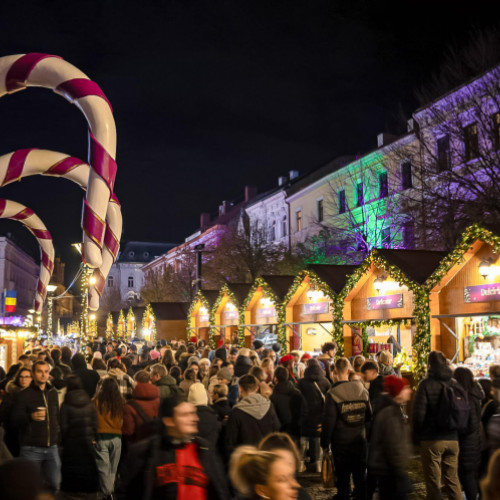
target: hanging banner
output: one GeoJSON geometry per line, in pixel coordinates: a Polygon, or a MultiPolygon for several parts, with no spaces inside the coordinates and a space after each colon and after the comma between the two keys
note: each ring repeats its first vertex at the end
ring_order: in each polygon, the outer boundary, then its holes
{"type": "Polygon", "coordinates": [[[224,317],[226,322],[229,320],[236,320],[239,318],[237,310],[233,310],[231,311],[225,311],[224,313],[224,317]]]}
{"type": "Polygon", "coordinates": [[[329,311],[329,302],[325,301],[326,302],[311,303],[307,303],[303,305],[303,310],[302,314],[304,315],[321,314],[328,313],[329,311]]]}
{"type": "Polygon", "coordinates": [[[482,302],[495,301],[500,300],[500,283],[496,283],[492,284],[488,284],[464,287],[464,303],[478,302],[482,302]]]}
{"type": "Polygon", "coordinates": [[[199,317],[199,322],[201,323],[205,322],[209,322],[210,317],[209,314],[200,314],[199,317]]]}
{"type": "Polygon", "coordinates": [[[367,297],[367,309],[370,310],[388,309],[393,308],[403,308],[403,294],[395,294],[391,295],[382,296],[374,297],[367,297]]]}

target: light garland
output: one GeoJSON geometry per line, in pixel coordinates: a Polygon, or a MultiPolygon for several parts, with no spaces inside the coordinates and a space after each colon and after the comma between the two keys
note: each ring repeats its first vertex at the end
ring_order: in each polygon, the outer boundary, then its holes
{"type": "Polygon", "coordinates": [[[252,286],[240,309],[239,314],[240,319],[238,333],[240,347],[243,347],[245,342],[245,327],[243,326],[245,323],[245,313],[248,306],[254,295],[259,287],[263,289],[265,293],[274,303],[277,313],[277,330],[278,340],[284,353],[286,350],[286,330],[284,325],[285,321],[284,312],[282,304],[278,298],[264,279],[260,277],[258,277],[252,286]]]}
{"type": "Polygon", "coordinates": [[[106,330],[105,334],[106,336],[106,340],[110,341],[113,340],[113,333],[114,335],[113,326],[113,318],[111,313],[108,313],[107,319],[106,322],[106,330]]]}
{"type": "Polygon", "coordinates": [[[152,308],[151,304],[148,303],[144,312],[141,324],[141,328],[149,332],[150,342],[156,345],[157,338],[156,319],[154,312],[152,308]]]}
{"type": "Polygon", "coordinates": [[[220,306],[222,301],[226,294],[238,310],[239,304],[234,294],[227,284],[224,284],[219,293],[213,307],[210,311],[209,328],[209,345],[213,350],[216,347],[215,340],[216,327],[215,322],[215,316],[220,306]]]}
{"type": "Polygon", "coordinates": [[[136,334],[136,323],[135,316],[133,312],[132,307],[129,307],[129,308],[126,319],[126,338],[130,338],[131,341],[136,334]]]}
{"type": "Polygon", "coordinates": [[[117,322],[117,334],[118,340],[119,340],[123,339],[126,343],[127,342],[126,333],[126,325],[123,310],[120,310],[117,322]]]}

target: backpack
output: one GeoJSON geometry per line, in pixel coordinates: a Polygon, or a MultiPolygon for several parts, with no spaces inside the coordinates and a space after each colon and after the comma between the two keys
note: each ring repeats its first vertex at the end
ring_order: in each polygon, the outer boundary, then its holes
{"type": "Polygon", "coordinates": [[[160,422],[159,418],[149,416],[139,404],[134,400],[130,400],[126,403],[133,407],[136,412],[136,416],[140,418],[135,418],[136,422],[136,430],[135,434],[131,437],[131,441],[138,441],[149,437],[155,434],[159,431],[160,427],[160,422]]]}
{"type": "Polygon", "coordinates": [[[443,390],[438,402],[437,413],[437,419],[440,429],[450,431],[456,431],[460,433],[465,433],[469,430],[470,407],[466,391],[456,384],[443,384],[443,390]]]}

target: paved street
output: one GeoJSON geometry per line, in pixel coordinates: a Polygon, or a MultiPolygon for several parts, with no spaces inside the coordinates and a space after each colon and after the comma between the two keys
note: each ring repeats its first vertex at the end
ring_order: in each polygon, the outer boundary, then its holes
{"type": "MultiPolygon", "coordinates": [[[[305,487],[310,496],[314,500],[324,500],[331,499],[336,492],[336,489],[331,490],[322,488],[320,480],[319,474],[308,472],[299,475],[299,481],[303,487],[305,487]]],[[[416,457],[411,460],[410,469],[410,476],[414,486],[414,491],[410,496],[410,500],[420,500],[425,499],[425,485],[423,480],[419,457],[416,457]]]]}

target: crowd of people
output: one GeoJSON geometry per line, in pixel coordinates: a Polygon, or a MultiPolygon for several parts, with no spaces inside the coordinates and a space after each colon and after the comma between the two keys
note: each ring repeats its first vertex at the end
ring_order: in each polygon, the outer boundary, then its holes
{"type": "Polygon", "coordinates": [[[3,499],[188,499],[260,498],[278,500],[310,498],[296,479],[304,471],[320,475],[326,455],[333,457],[336,499],[407,499],[413,489],[407,469],[415,450],[420,455],[428,499],[477,499],[481,492],[485,500],[500,498],[500,366],[492,365],[489,378],[476,381],[467,367],[453,367],[439,350],[429,354],[427,374],[414,393],[387,351],[381,351],[374,359],[338,357],[335,342],[324,343],[318,356],[298,351],[283,354],[278,343],[269,348],[256,339],[251,348],[227,346],[220,340],[215,350],[194,337],[188,342],[162,340],[156,344],[146,343],[97,342],[76,354],[69,347],[37,346],[21,355],[0,381],[0,492],[3,499]]]}

